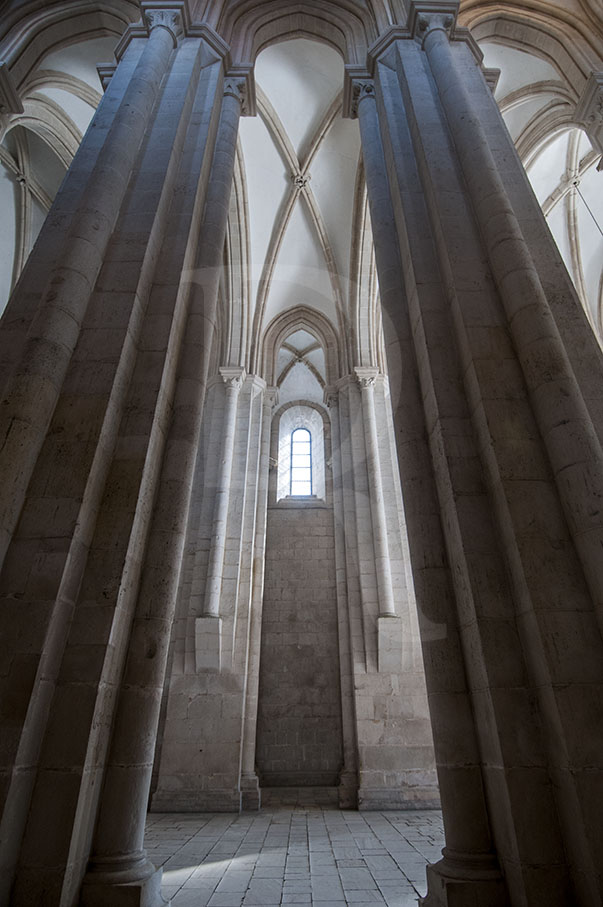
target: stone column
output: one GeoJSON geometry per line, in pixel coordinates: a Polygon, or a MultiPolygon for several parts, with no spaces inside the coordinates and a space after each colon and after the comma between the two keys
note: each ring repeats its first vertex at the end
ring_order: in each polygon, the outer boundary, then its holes
{"type": "Polygon", "coordinates": [[[255,768],[259,679],[259,665],[261,644],[262,606],[264,584],[269,467],[272,414],[278,400],[278,389],[270,386],[264,392],[262,419],[262,432],[257,499],[256,525],[254,542],[252,576],[252,591],[249,639],[249,651],[245,705],[241,773],[241,803],[244,810],[259,809],[261,804],[261,794],[255,768]]]}
{"type": "Polygon", "coordinates": [[[339,785],[339,804],[342,809],[356,808],[358,799],[358,765],[356,733],[354,715],[354,686],[350,628],[350,620],[347,582],[346,543],[344,528],[345,518],[343,496],[341,447],[339,413],[339,394],[336,387],[326,387],[324,397],[329,411],[331,426],[331,453],[333,484],[333,503],[335,534],[335,550],[337,581],[337,600],[339,631],[339,652],[342,707],[343,762],[339,785]]]}
{"type": "Polygon", "coordinates": [[[220,367],[219,372],[225,385],[225,398],[222,429],[222,450],[215,492],[214,514],[212,526],[212,541],[209,555],[203,612],[195,621],[195,647],[197,671],[209,669],[220,671],[221,663],[221,628],[220,603],[230,497],[230,489],[237,411],[238,396],[245,376],[244,370],[240,367],[220,367]]]}
{"type": "Polygon", "coordinates": [[[79,334],[81,326],[128,183],[133,165],[150,118],[160,85],[182,26],[179,12],[154,10],[148,13],[149,38],[109,130],[96,164],[89,178],[65,241],[47,280],[46,287],[33,318],[22,353],[5,386],[0,425],[0,472],[3,478],[0,488],[0,564],[20,515],[28,485],[45,437],[79,334]]]}
{"type": "Polygon", "coordinates": [[[600,494],[603,460],[601,445],[554,320],[534,262],[500,176],[485,133],[457,66],[456,56],[451,52],[449,36],[454,18],[443,13],[419,16],[418,29],[448,122],[492,271],[495,277],[536,419],[549,456],[562,506],[596,604],[600,627],[603,632],[603,571],[601,553],[603,542],[603,511],[592,513],[592,503],[600,494]]]}
{"type": "MultiPolygon", "coordinates": [[[[405,269],[394,209],[395,200],[390,186],[381,135],[374,83],[367,74],[348,66],[348,75],[357,76],[346,83],[346,98],[349,114],[359,119],[383,315],[384,332],[393,399],[398,455],[421,628],[427,685],[446,837],[443,859],[430,869],[428,894],[423,903],[432,907],[462,902],[501,907],[507,903],[506,890],[494,853],[471,703],[466,679],[451,575],[442,528],[438,491],[433,471],[423,399],[429,395],[424,373],[425,361],[423,349],[416,350],[412,318],[415,290],[408,277],[413,273],[413,259],[405,247],[405,269]],[[454,736],[447,731],[451,724],[463,730],[454,736]]],[[[426,276],[432,272],[422,261],[426,276]]]]}
{"type": "Polygon", "coordinates": [[[82,890],[82,907],[158,906],[164,903],[160,893],[161,874],[148,859],[143,847],[146,815],[159,717],[188,513],[215,317],[222,257],[234,167],[238,124],[249,85],[248,79],[238,73],[224,80],[224,93],[199,240],[196,267],[191,273],[189,316],[177,326],[182,342],[177,364],[175,392],[171,423],[156,425],[158,432],[168,431],[164,446],[157,440],[157,458],[162,456],[160,481],[130,641],[129,654],[119,694],[90,866],[82,890]]]}
{"type": "MultiPolygon", "coordinates": [[[[119,640],[119,622],[126,610],[117,577],[132,576],[133,559],[126,551],[138,486],[136,467],[144,463],[147,438],[142,431],[144,404],[136,386],[137,356],[148,364],[148,343],[156,364],[162,348],[157,316],[157,296],[162,293],[162,328],[166,321],[166,262],[176,272],[184,256],[193,196],[204,157],[209,164],[214,141],[193,115],[215,90],[221,63],[207,67],[209,55],[204,42],[182,42],[174,52],[145,132],[67,374],[7,557],[0,583],[1,609],[17,643],[6,651],[1,699],[20,691],[20,712],[13,712],[12,747],[3,746],[2,773],[7,780],[5,807],[0,832],[0,904],[14,881],[11,903],[33,903],[41,895],[48,906],[77,892],[87,861],[98,793],[98,783],[111,716],[111,678],[121,674],[123,649],[109,645],[106,662],[101,655],[112,616],[119,640]],[[37,522],[34,535],[26,528],[28,516],[55,495],[65,500],[62,513],[37,522]],[[120,456],[128,460],[128,479],[120,482],[117,522],[112,514],[111,477],[120,474],[120,456]],[[18,664],[25,650],[32,668],[32,683],[25,685],[10,664],[18,664]],[[76,676],[70,666],[78,647],[97,654],[83,656],[87,672],[76,676]],[[17,564],[21,578],[19,609],[7,610],[16,590],[10,564],[17,564]],[[46,834],[46,817],[56,811],[49,801],[61,805],[61,818],[51,837],[46,834]],[[136,461],[128,447],[129,415],[136,412],[136,461]],[[89,582],[101,561],[103,581],[91,595],[89,582]],[[99,538],[111,522],[110,554],[99,538]],[[66,736],[64,714],[78,714],[66,736]],[[198,155],[192,168],[185,152],[196,148],[198,155]],[[156,273],[161,274],[161,287],[151,287],[156,273]],[[23,535],[28,536],[28,556],[23,555],[23,535]],[[52,563],[43,553],[53,548],[52,563]],[[182,186],[190,189],[184,201],[182,186]]],[[[70,186],[83,184],[82,170],[91,153],[87,135],[79,159],[63,185],[33,257],[38,281],[57,244],[55,233],[64,241],[63,217],[76,192],[70,186]]],[[[107,133],[148,39],[134,38],[120,65],[114,94],[100,107],[89,132],[107,133]]],[[[153,395],[157,367],[144,369],[145,405],[153,395]]],[[[135,534],[142,545],[149,520],[137,520],[135,534]]],[[[14,299],[16,315],[23,302],[21,283],[14,299]]],[[[1,334],[11,336],[10,325],[4,321],[1,334]]]]}
{"type": "Polygon", "coordinates": [[[379,445],[375,412],[374,387],[378,374],[378,369],[369,367],[356,367],[355,372],[361,390],[362,406],[367,462],[373,534],[373,542],[375,550],[375,564],[379,601],[379,617],[396,617],[394,604],[389,554],[387,542],[387,531],[379,457],[379,445]]]}

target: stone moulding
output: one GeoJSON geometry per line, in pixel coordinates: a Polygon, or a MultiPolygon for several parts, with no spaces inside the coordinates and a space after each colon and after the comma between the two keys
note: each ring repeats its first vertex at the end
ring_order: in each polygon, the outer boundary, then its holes
{"type": "Polygon", "coordinates": [[[8,65],[5,61],[0,61],[0,114],[23,114],[24,108],[16,88],[8,65]]]}

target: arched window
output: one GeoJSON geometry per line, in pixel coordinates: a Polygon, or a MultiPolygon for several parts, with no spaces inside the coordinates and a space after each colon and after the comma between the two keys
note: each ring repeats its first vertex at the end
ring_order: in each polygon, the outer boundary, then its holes
{"type": "Polygon", "coordinates": [[[312,496],[312,486],[312,439],[310,431],[304,428],[296,428],[291,434],[290,461],[290,494],[298,496],[312,496]]]}
{"type": "Polygon", "coordinates": [[[304,497],[324,500],[326,495],[325,476],[325,442],[323,417],[317,409],[305,403],[296,404],[285,406],[275,417],[278,423],[278,441],[276,502],[291,497],[304,497]]]}

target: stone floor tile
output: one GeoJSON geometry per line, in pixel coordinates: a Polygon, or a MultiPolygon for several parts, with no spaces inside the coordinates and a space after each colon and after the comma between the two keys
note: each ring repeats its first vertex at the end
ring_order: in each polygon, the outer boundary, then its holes
{"type": "Polygon", "coordinates": [[[241,907],[243,899],[243,895],[239,893],[227,892],[223,893],[214,893],[207,903],[207,907],[241,907]]]}
{"type": "Polygon", "coordinates": [[[195,889],[190,889],[182,888],[171,900],[171,907],[206,907],[212,896],[212,892],[205,892],[195,889]]]}
{"type": "Polygon", "coordinates": [[[264,879],[260,879],[251,883],[245,896],[244,904],[255,905],[259,905],[259,907],[267,907],[280,904],[282,895],[282,884],[280,880],[264,879]]]}
{"type": "Polygon", "coordinates": [[[444,838],[440,815],[432,811],[380,813],[361,813],[300,806],[292,809],[276,809],[241,816],[225,814],[159,814],[149,816],[145,843],[150,857],[158,865],[164,865],[163,893],[177,907],[267,907],[291,904],[337,907],[381,904],[390,907],[416,907],[418,895],[426,890],[425,867],[427,861],[440,859],[444,838]]]}
{"type": "Polygon", "coordinates": [[[372,891],[360,890],[354,891],[346,891],[346,903],[355,905],[357,907],[360,905],[371,904],[369,905],[379,904],[384,905],[385,901],[380,892],[376,890],[372,891]]]}
{"type": "Polygon", "coordinates": [[[340,870],[340,876],[343,888],[346,892],[349,890],[365,890],[376,889],[376,884],[374,879],[370,872],[366,869],[354,868],[346,869],[344,868],[340,870]]]}

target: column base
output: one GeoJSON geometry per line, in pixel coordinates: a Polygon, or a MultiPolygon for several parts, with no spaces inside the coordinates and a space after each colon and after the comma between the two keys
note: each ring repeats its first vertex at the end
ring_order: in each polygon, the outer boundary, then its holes
{"type": "Polygon", "coordinates": [[[133,866],[129,860],[128,868],[120,867],[117,861],[96,864],[85,876],[80,897],[79,907],[165,907],[172,902],[164,899],[161,893],[162,868],[157,869],[145,856],[133,866]]]}
{"type": "Polygon", "coordinates": [[[419,899],[419,907],[509,907],[509,901],[506,885],[493,854],[454,854],[444,847],[442,860],[426,867],[428,890],[425,897],[419,899]]]}
{"type": "Polygon", "coordinates": [[[340,776],[338,789],[339,809],[358,809],[358,780],[357,773],[353,772],[343,771],[340,776]]]}
{"type": "Polygon", "coordinates": [[[241,775],[240,787],[241,793],[241,811],[259,811],[261,808],[261,790],[259,786],[259,781],[255,773],[250,773],[241,775]]]}

